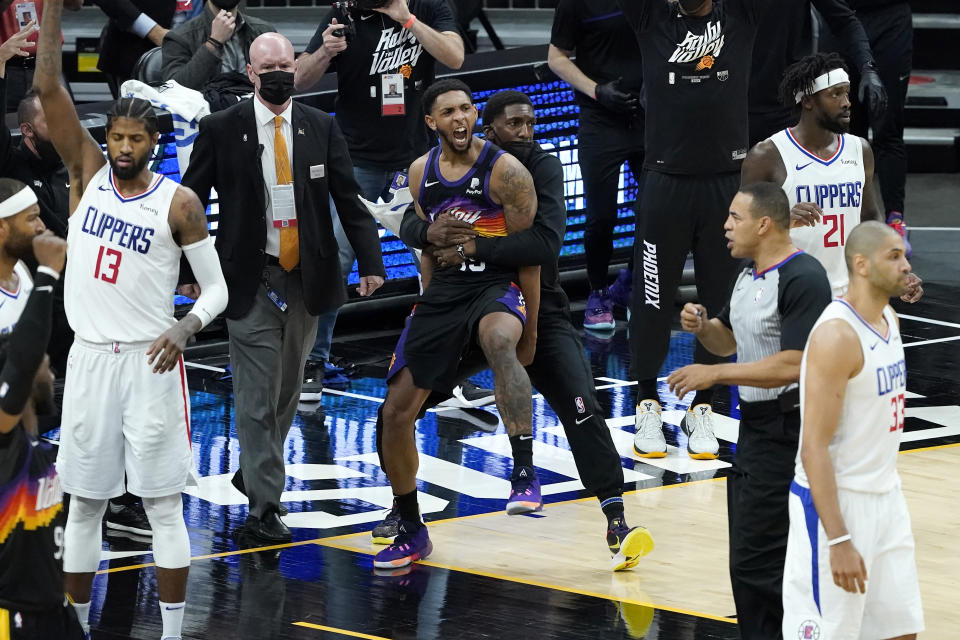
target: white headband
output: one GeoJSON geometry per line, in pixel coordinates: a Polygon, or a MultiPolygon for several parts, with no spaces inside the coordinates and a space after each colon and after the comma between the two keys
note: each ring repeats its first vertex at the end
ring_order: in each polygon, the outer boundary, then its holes
{"type": "Polygon", "coordinates": [[[29,186],[24,186],[26,187],[0,203],[0,218],[6,218],[17,214],[23,211],[32,205],[38,202],[36,194],[29,186]]]}
{"type": "Polygon", "coordinates": [[[849,82],[849,77],[846,71],[841,68],[837,68],[826,72],[814,80],[809,91],[797,92],[795,96],[796,102],[799,103],[804,95],[812,95],[821,91],[837,85],[849,82]]]}

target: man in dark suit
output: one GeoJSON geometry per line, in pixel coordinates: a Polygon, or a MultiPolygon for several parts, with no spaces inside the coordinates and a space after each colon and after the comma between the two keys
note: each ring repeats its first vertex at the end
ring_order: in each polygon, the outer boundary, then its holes
{"type": "Polygon", "coordinates": [[[137,62],[144,53],[155,47],[161,46],[164,37],[172,25],[177,5],[176,0],[91,0],[110,18],[101,35],[101,48],[97,67],[107,75],[108,84],[115,99],[119,96],[119,89],[123,82],[133,77],[132,72],[137,62]]]}
{"type": "Polygon", "coordinates": [[[382,285],[385,274],[375,222],[359,201],[346,142],[333,118],[324,112],[290,100],[296,63],[291,43],[279,33],[266,33],[256,38],[250,47],[248,75],[255,88],[255,97],[203,119],[183,184],[195,190],[205,205],[214,186],[220,198],[220,217],[216,243],[231,298],[225,313],[229,333],[241,470],[234,478],[234,485],[249,496],[250,506],[245,532],[264,542],[290,541],[290,532],[280,519],[280,497],[285,482],[283,446],[297,407],[305,360],[315,337],[318,313],[339,307],[346,298],[329,208],[332,195],[347,235],[359,258],[360,295],[368,296],[382,285]]]}

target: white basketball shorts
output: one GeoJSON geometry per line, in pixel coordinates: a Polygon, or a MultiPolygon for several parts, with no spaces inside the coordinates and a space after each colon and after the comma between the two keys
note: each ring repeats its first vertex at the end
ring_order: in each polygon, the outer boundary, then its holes
{"type": "Polygon", "coordinates": [[[92,499],[112,498],[123,494],[125,476],[127,491],[142,497],[162,497],[181,493],[187,484],[195,485],[197,480],[189,430],[190,406],[183,358],[173,370],[162,374],[154,373],[147,361],[148,342],[97,344],[76,338],[69,355],[64,390],[61,434],[57,468],[65,492],[92,499]]]}
{"type": "Polygon", "coordinates": [[[783,633],[784,640],[875,640],[922,632],[924,625],[909,512],[900,487],[888,492],[876,494],[839,490],[838,495],[842,515],[853,544],[864,560],[867,575],[866,594],[849,593],[834,584],[826,535],[819,519],[809,490],[794,481],[790,488],[789,507],[790,525],[784,572],[783,593],[784,610],[783,633]]]}

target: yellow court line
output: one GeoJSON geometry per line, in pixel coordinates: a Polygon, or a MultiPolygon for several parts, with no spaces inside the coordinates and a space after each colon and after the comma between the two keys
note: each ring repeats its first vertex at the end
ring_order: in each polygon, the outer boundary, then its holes
{"type": "Polygon", "coordinates": [[[900,451],[899,454],[903,454],[921,452],[946,449],[951,448],[960,447],[960,443],[951,443],[953,444],[934,445],[936,446],[925,447],[900,451]]]}
{"type": "MultiPolygon", "coordinates": [[[[259,547],[240,549],[232,551],[204,555],[191,557],[191,562],[201,560],[212,559],[265,551],[290,548],[300,546],[315,544],[319,543],[321,539],[316,539],[259,547]]],[[[95,572],[98,574],[106,574],[140,569],[155,566],[155,562],[132,565],[105,569],[95,572]]],[[[142,555],[148,555],[153,552],[147,552],[142,555]]]]}
{"type": "Polygon", "coordinates": [[[321,630],[341,635],[366,639],[369,640],[390,640],[387,638],[332,627],[331,627],[305,622],[294,622],[293,626],[297,626],[321,630]]]}

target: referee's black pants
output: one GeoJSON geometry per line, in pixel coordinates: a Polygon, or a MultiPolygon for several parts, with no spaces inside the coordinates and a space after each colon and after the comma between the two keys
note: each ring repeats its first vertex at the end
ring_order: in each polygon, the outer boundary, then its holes
{"type": "MultiPolygon", "coordinates": [[[[723,226],[729,213],[729,206],[740,185],[740,176],[737,172],[702,176],[678,175],[646,171],[639,209],[645,225],[637,225],[634,249],[633,291],[631,305],[631,365],[635,379],[642,382],[656,379],[668,353],[671,323],[680,315],[674,304],[687,254],[693,252],[698,301],[705,306],[710,317],[715,317],[728,300],[737,264],[726,247],[723,226]]],[[[698,341],[694,351],[694,362],[708,364],[726,360],[710,354],[698,341]]]]}
{"type": "Polygon", "coordinates": [[[799,438],[800,422],[799,408],[782,412],[778,400],[762,402],[740,402],[741,418],[734,464],[728,475],[729,568],[741,639],[747,640],[769,640],[782,639],[781,625],[783,616],[782,593],[783,572],[789,527],[788,503],[789,487],[793,478],[799,438]]]}
{"type": "Polygon", "coordinates": [[[41,609],[28,608],[24,610],[12,605],[8,607],[0,607],[0,639],[8,640],[84,640],[86,636],[71,604],[64,602],[63,604],[41,609]]]}
{"type": "MultiPolygon", "coordinates": [[[[622,495],[624,480],[620,457],[615,447],[601,407],[596,396],[594,378],[580,338],[572,325],[568,307],[564,304],[562,310],[542,309],[538,322],[538,338],[534,361],[526,368],[532,384],[540,393],[561,420],[581,481],[585,488],[601,500],[622,495]]],[[[461,365],[461,381],[489,367],[477,348],[474,353],[477,357],[468,357],[461,365]]],[[[451,396],[433,391],[424,405],[420,414],[451,396]]],[[[377,448],[382,468],[384,464],[381,445],[382,431],[382,404],[377,415],[377,448]]]]}
{"type": "Polygon", "coordinates": [[[608,269],[613,250],[613,233],[617,223],[620,168],[626,161],[638,184],[638,190],[642,187],[640,176],[644,158],[644,120],[642,115],[632,118],[610,114],[599,114],[587,109],[581,111],[578,139],[578,154],[586,203],[584,234],[584,246],[588,278],[591,290],[603,289],[608,286],[608,269]]]}

